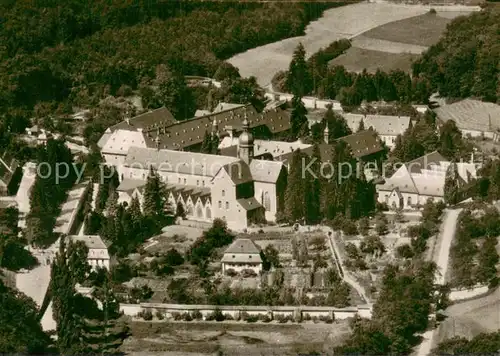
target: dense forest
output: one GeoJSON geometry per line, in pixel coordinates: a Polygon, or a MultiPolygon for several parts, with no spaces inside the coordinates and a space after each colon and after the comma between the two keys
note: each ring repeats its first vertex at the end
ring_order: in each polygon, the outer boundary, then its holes
{"type": "Polygon", "coordinates": [[[96,1],[92,2],[45,0],[35,2],[27,1],[4,1],[0,6],[0,59],[0,110],[5,125],[14,131],[22,131],[36,104],[49,103],[61,112],[70,112],[73,106],[85,107],[110,94],[114,95],[123,84],[137,90],[140,84],[153,86],[157,65],[162,64],[177,74],[204,75],[212,76],[223,60],[238,52],[273,41],[301,34],[309,21],[321,15],[324,9],[339,4],[290,4],[285,7],[272,3],[215,3],[175,1],[96,1]]]}
{"type": "Polygon", "coordinates": [[[475,13],[467,17],[460,17],[449,24],[445,34],[437,44],[429,48],[422,58],[414,63],[413,68],[414,75],[428,78],[433,88],[438,90],[441,96],[456,98],[463,98],[471,96],[477,97],[485,101],[500,102],[499,70],[500,56],[500,34],[497,27],[500,22],[500,7],[492,6],[483,11],[475,13]]]}

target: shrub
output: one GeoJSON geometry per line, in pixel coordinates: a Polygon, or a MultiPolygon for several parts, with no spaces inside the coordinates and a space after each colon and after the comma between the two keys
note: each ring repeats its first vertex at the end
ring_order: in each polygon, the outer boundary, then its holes
{"type": "Polygon", "coordinates": [[[282,314],[278,314],[274,316],[274,319],[278,321],[280,323],[286,323],[290,320],[292,320],[291,316],[286,316],[282,314]]]}
{"type": "Polygon", "coordinates": [[[234,318],[231,314],[225,313],[227,314],[223,314],[224,320],[234,320],[234,318]]]}
{"type": "Polygon", "coordinates": [[[189,312],[185,312],[182,316],[182,320],[187,321],[192,321],[193,319],[190,313],[189,312]]]}
{"type": "Polygon", "coordinates": [[[216,308],[213,313],[214,317],[215,320],[219,322],[225,320],[225,316],[224,316],[219,308],[216,308]]]}
{"type": "Polygon", "coordinates": [[[246,321],[246,320],[249,316],[247,312],[241,312],[238,318],[237,319],[237,320],[241,320],[246,321]]]}
{"type": "Polygon", "coordinates": [[[236,276],[237,275],[239,274],[233,269],[231,267],[229,270],[228,268],[225,272],[226,275],[232,277],[236,276]]]}
{"type": "Polygon", "coordinates": [[[193,319],[195,320],[199,320],[203,319],[203,317],[202,313],[198,310],[191,312],[191,314],[193,319]]]}
{"type": "Polygon", "coordinates": [[[256,315],[251,315],[246,318],[246,322],[251,323],[257,322],[258,320],[258,316],[256,315]]]}
{"type": "Polygon", "coordinates": [[[142,317],[143,319],[147,321],[151,321],[153,319],[153,315],[151,311],[147,310],[143,310],[137,314],[138,317],[142,317]]]}
{"type": "Polygon", "coordinates": [[[182,320],[182,316],[181,314],[177,312],[174,312],[171,314],[173,318],[175,321],[179,321],[182,320]]]}
{"type": "Polygon", "coordinates": [[[329,316],[321,316],[320,315],[319,320],[324,322],[328,324],[329,324],[333,323],[333,319],[329,316]]]}
{"type": "Polygon", "coordinates": [[[435,9],[433,8],[432,7],[429,11],[429,14],[436,14],[437,13],[435,9]]]}
{"type": "Polygon", "coordinates": [[[241,275],[243,278],[256,277],[257,275],[255,271],[251,269],[245,269],[241,271],[241,275]]]}
{"type": "Polygon", "coordinates": [[[155,315],[158,320],[163,320],[165,318],[164,314],[160,311],[156,311],[155,315]]]}
{"type": "Polygon", "coordinates": [[[308,321],[312,320],[311,319],[311,317],[309,313],[306,313],[303,318],[303,320],[308,321]]]}

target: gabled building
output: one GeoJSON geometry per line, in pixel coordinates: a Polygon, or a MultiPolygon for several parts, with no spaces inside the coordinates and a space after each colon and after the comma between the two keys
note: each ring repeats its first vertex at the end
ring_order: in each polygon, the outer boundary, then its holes
{"type": "MultiPolygon", "coordinates": [[[[443,157],[439,152],[435,151],[404,164],[389,178],[385,179],[385,182],[376,186],[379,203],[386,203],[391,209],[412,209],[425,204],[429,199],[433,199],[435,202],[444,201],[444,190],[446,175],[452,163],[443,157]]],[[[473,163],[461,163],[454,163],[460,180],[462,185],[466,185],[477,177],[477,166],[473,163]]]]}
{"type": "Polygon", "coordinates": [[[251,270],[258,274],[262,271],[262,259],[260,256],[260,250],[251,239],[242,239],[242,238],[234,241],[225,251],[221,261],[222,267],[222,273],[225,273],[229,270],[233,270],[238,273],[244,270],[251,270]]]}
{"type": "Polygon", "coordinates": [[[231,157],[156,148],[130,147],[122,165],[117,165],[120,182],[118,189],[120,202],[129,201],[136,195],[141,201],[144,187],[151,167],[155,169],[161,179],[166,185],[168,199],[172,205],[183,204],[188,220],[211,221],[215,218],[221,218],[226,220],[231,229],[242,230],[252,223],[275,220],[277,212],[283,208],[284,191],[286,186],[286,171],[282,163],[270,161],[254,159],[254,140],[249,128],[248,120],[244,120],[242,127],[243,131],[239,138],[237,157],[231,157]]]}
{"type": "Polygon", "coordinates": [[[411,120],[409,116],[372,115],[367,115],[347,113],[343,115],[349,128],[356,133],[362,120],[365,129],[372,128],[379,136],[382,141],[391,149],[395,146],[396,137],[399,135],[403,135],[410,125],[411,120]]]}
{"type": "Polygon", "coordinates": [[[110,258],[107,247],[99,235],[69,235],[68,239],[74,242],[80,241],[84,243],[88,248],[87,262],[93,270],[100,268],[110,269],[110,258]]]}
{"type": "Polygon", "coordinates": [[[242,105],[226,104],[227,108],[221,105],[220,111],[183,121],[175,121],[168,110],[164,108],[153,111],[124,121],[107,129],[98,143],[107,164],[112,165],[121,164],[129,147],[142,147],[175,150],[199,151],[206,133],[210,133],[222,139],[226,136],[237,137],[243,131],[242,123],[246,118],[250,130],[259,136],[266,137],[287,131],[290,127],[290,121],[288,113],[278,108],[259,113],[250,105],[242,105]]]}

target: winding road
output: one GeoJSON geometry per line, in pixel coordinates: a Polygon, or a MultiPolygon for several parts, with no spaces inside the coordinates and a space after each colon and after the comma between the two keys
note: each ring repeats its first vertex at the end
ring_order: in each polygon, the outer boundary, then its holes
{"type": "MultiPolygon", "coordinates": [[[[456,230],[459,215],[462,209],[445,210],[444,218],[438,240],[440,245],[439,253],[434,258],[434,262],[436,262],[438,269],[435,278],[436,284],[443,285],[446,281],[446,274],[448,269],[450,249],[456,230]]],[[[430,355],[433,344],[433,339],[436,333],[436,329],[426,331],[422,336],[423,340],[419,346],[415,355],[418,356],[425,356],[430,355]]]]}

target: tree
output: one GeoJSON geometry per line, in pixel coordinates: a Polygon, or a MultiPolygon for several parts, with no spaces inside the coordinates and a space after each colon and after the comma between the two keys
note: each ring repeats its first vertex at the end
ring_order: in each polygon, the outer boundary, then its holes
{"type": "Polygon", "coordinates": [[[159,65],[156,70],[156,75],[155,84],[157,87],[156,99],[160,105],[167,107],[171,112],[174,117],[178,120],[183,120],[193,117],[196,109],[195,103],[190,88],[188,88],[185,82],[184,77],[179,71],[172,71],[164,65],[159,65]]]}
{"type": "Polygon", "coordinates": [[[43,330],[38,317],[38,309],[34,301],[22,293],[6,286],[0,278],[0,302],[2,306],[0,309],[0,353],[5,354],[43,354],[48,353],[51,342],[50,338],[43,330]]]}
{"type": "Polygon", "coordinates": [[[285,85],[289,92],[298,97],[302,97],[310,93],[313,86],[311,73],[310,75],[305,59],[306,53],[303,45],[300,42],[295,50],[292,59],[290,63],[285,85]]]}
{"type": "Polygon", "coordinates": [[[273,245],[269,245],[263,250],[261,255],[263,255],[264,256],[263,261],[263,266],[264,270],[268,270],[272,267],[277,268],[281,267],[280,264],[279,253],[273,245]]]}
{"type": "Polygon", "coordinates": [[[165,188],[163,183],[160,178],[157,172],[151,167],[144,190],[144,202],[143,207],[144,215],[158,221],[161,224],[165,216],[166,200],[165,188]]]}
{"type": "Polygon", "coordinates": [[[337,139],[349,135],[353,133],[348,126],[346,120],[340,115],[334,112],[331,105],[328,105],[324,118],[325,125],[328,127],[329,137],[329,141],[332,142],[337,139]]]}
{"type": "Polygon", "coordinates": [[[498,264],[499,260],[499,256],[496,249],[497,241],[496,235],[491,235],[486,237],[482,247],[479,252],[479,263],[477,273],[477,277],[478,281],[482,283],[486,283],[493,287],[498,284],[498,278],[496,265],[498,264]]]}
{"type": "Polygon", "coordinates": [[[310,158],[306,162],[306,166],[309,166],[309,162],[311,162],[310,168],[310,172],[305,172],[304,182],[305,186],[304,188],[305,220],[305,224],[316,224],[322,220],[321,211],[321,174],[320,170],[321,164],[321,159],[318,145],[313,145],[313,152],[310,158]]]}
{"type": "Polygon", "coordinates": [[[285,193],[285,214],[290,222],[294,222],[303,218],[305,214],[304,208],[305,202],[305,181],[303,175],[303,171],[302,167],[303,163],[306,159],[306,155],[301,152],[299,148],[293,152],[291,161],[290,170],[288,177],[288,182],[285,193]]]}
{"type": "Polygon", "coordinates": [[[450,160],[458,160],[466,155],[469,151],[462,139],[462,134],[458,128],[453,120],[448,120],[440,129],[440,135],[439,139],[440,143],[440,147],[439,152],[446,158],[450,160]]]}
{"type": "Polygon", "coordinates": [[[456,163],[452,162],[448,168],[446,174],[444,190],[444,199],[447,204],[454,205],[460,201],[460,197],[461,179],[458,173],[458,169],[456,163]]]}
{"type": "Polygon", "coordinates": [[[177,204],[176,209],[176,217],[182,217],[180,218],[184,219],[186,215],[186,212],[184,206],[180,200],[177,204]]]}
{"type": "Polygon", "coordinates": [[[308,121],[306,114],[307,114],[307,110],[302,102],[302,98],[298,96],[294,96],[292,100],[292,110],[290,118],[291,124],[291,137],[293,141],[301,136],[299,136],[304,125],[307,125],[308,121]]]}
{"type": "Polygon", "coordinates": [[[238,69],[231,64],[227,62],[222,62],[219,66],[213,77],[215,80],[222,81],[227,79],[232,80],[240,78],[240,74],[238,69]]]}
{"type": "Polygon", "coordinates": [[[90,268],[87,263],[88,248],[81,242],[74,243],[71,241],[66,245],[64,235],[60,241],[60,247],[55,259],[52,264],[51,272],[50,293],[53,304],[53,315],[57,325],[56,331],[58,336],[57,343],[59,351],[63,354],[73,354],[81,352],[85,352],[86,347],[84,339],[84,334],[85,322],[82,317],[77,311],[80,305],[76,304],[75,296],[76,292],[75,287],[77,283],[82,283],[85,279],[90,270],[90,268]]]}
{"type": "Polygon", "coordinates": [[[432,350],[431,356],[445,355],[493,355],[497,354],[500,347],[500,333],[499,331],[491,333],[482,333],[477,335],[470,340],[458,336],[442,341],[436,348],[432,350]]]}
{"type": "Polygon", "coordinates": [[[364,120],[362,118],[359,123],[358,128],[356,132],[360,132],[365,130],[364,120]]]}
{"type": "Polygon", "coordinates": [[[378,235],[386,235],[388,232],[388,224],[387,217],[384,215],[386,214],[379,214],[379,215],[376,220],[375,229],[378,235]]]}

